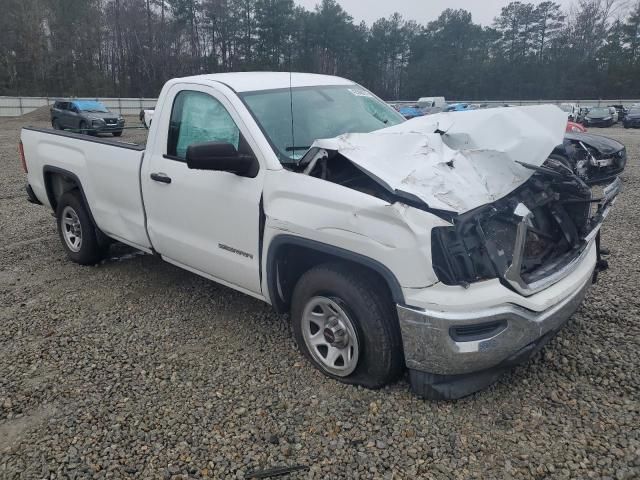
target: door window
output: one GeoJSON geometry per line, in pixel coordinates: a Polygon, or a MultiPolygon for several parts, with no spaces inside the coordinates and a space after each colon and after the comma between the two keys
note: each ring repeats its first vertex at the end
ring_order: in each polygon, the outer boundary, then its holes
{"type": "Polygon", "coordinates": [[[240,141],[240,133],[237,126],[223,105],[210,95],[201,92],[191,91],[182,91],[175,97],[170,123],[167,150],[168,155],[177,159],[185,160],[187,147],[193,144],[216,141],[230,143],[238,150],[240,141]]]}

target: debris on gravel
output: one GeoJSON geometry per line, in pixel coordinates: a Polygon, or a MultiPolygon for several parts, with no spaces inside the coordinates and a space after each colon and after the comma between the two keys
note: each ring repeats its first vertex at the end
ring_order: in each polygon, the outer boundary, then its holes
{"type": "MultiPolygon", "coordinates": [[[[610,269],[602,273],[584,304],[564,328],[533,360],[507,374],[493,387],[457,402],[428,402],[411,395],[406,380],[376,392],[330,380],[310,366],[295,349],[286,318],[277,315],[265,304],[145,255],[136,255],[127,247],[115,245],[110,259],[95,267],[82,267],[66,260],[49,210],[27,203],[16,148],[23,119],[0,119],[0,444],[0,478],[165,478],[244,478],[257,472],[305,465],[309,470],[292,471],[287,478],[460,479],[476,478],[553,479],[595,478],[632,479],[640,477],[640,294],[640,131],[614,128],[597,132],[619,139],[629,147],[630,163],[623,177],[626,189],[603,228],[603,245],[611,249],[610,269]]],[[[123,141],[144,141],[144,132],[124,131],[123,141]]],[[[48,126],[46,119],[30,124],[48,126]]]]}

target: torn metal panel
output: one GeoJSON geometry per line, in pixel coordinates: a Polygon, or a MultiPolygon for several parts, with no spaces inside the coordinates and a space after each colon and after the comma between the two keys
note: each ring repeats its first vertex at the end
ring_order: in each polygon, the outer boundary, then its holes
{"type": "Polygon", "coordinates": [[[316,141],[312,147],[340,153],[389,192],[419,199],[431,208],[460,214],[502,198],[527,181],[535,173],[517,161],[540,167],[556,146],[562,143],[567,116],[555,106],[535,106],[473,111],[461,113],[443,113],[415,119],[386,129],[364,134],[348,134],[332,139],[316,141]]]}

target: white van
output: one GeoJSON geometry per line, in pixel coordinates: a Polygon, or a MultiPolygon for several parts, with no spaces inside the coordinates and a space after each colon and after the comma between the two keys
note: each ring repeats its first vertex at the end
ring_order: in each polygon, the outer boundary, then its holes
{"type": "Polygon", "coordinates": [[[446,97],[421,97],[417,103],[419,107],[424,109],[427,108],[437,108],[442,109],[446,108],[447,104],[445,98],[446,97]]]}

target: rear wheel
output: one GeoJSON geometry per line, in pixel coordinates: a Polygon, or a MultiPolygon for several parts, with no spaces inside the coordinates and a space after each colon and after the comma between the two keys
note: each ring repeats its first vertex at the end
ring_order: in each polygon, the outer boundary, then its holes
{"type": "Polygon", "coordinates": [[[393,302],[383,283],[367,271],[341,264],[327,264],[315,267],[302,275],[294,290],[291,311],[293,335],[299,348],[315,367],[330,377],[346,383],[359,385],[369,388],[380,388],[398,378],[405,366],[400,332],[393,302]]]}
{"type": "Polygon", "coordinates": [[[98,233],[78,192],[76,190],[65,193],[59,200],[56,211],[58,232],[63,246],[68,256],[72,261],[84,265],[92,265],[97,263],[105,257],[107,249],[104,243],[99,241],[98,233]]]}
{"type": "Polygon", "coordinates": [[[52,125],[53,129],[58,130],[62,129],[61,128],[60,124],[58,119],[53,119],[52,121],[52,125]]]}

